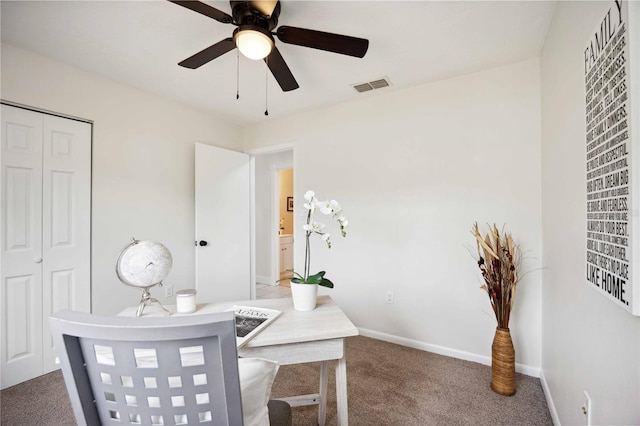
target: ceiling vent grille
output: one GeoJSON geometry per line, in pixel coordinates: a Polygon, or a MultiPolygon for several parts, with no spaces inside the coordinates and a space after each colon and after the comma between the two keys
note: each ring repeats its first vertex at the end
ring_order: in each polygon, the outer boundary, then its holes
{"type": "Polygon", "coordinates": [[[389,80],[385,76],[385,78],[378,79],[370,82],[355,84],[351,86],[358,92],[361,93],[390,86],[389,80]]]}

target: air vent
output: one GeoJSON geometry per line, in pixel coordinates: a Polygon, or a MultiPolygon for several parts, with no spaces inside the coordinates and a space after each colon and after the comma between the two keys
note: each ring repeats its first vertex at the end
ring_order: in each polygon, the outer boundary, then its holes
{"type": "Polygon", "coordinates": [[[353,86],[356,91],[360,93],[368,91],[373,90],[373,87],[368,83],[364,83],[362,84],[358,84],[353,86]]]}
{"type": "Polygon", "coordinates": [[[386,78],[383,78],[369,82],[352,85],[355,90],[360,93],[382,88],[390,86],[390,81],[386,78]]]}

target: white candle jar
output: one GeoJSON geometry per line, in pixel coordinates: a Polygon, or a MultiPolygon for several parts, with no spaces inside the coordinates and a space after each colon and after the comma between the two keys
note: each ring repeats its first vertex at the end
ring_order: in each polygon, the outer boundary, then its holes
{"type": "Polygon", "coordinates": [[[196,289],[187,289],[185,290],[181,290],[176,292],[176,307],[177,313],[191,313],[196,311],[196,289]]]}

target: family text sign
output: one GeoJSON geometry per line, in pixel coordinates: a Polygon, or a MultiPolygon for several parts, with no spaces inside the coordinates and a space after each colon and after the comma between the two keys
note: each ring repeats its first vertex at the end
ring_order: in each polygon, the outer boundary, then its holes
{"type": "Polygon", "coordinates": [[[637,123],[632,114],[637,114],[638,80],[638,46],[635,37],[637,33],[637,22],[633,22],[636,33],[630,34],[629,15],[629,1],[615,0],[608,3],[584,49],[585,120],[586,130],[586,277],[588,284],[633,314],[640,315],[640,259],[639,212],[640,194],[638,194],[640,169],[638,138],[635,134],[637,123]]]}

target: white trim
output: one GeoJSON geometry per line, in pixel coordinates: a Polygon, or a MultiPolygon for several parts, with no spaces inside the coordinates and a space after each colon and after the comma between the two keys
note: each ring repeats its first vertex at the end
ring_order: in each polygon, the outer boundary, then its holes
{"type": "Polygon", "coordinates": [[[270,269],[271,273],[271,277],[270,281],[274,282],[280,278],[280,271],[281,267],[280,262],[280,252],[279,229],[280,224],[279,219],[280,215],[279,206],[280,189],[279,188],[279,169],[277,165],[271,164],[270,176],[272,196],[270,201],[271,215],[270,233],[271,249],[271,265],[270,269]]]}
{"type": "Polygon", "coordinates": [[[59,117],[76,121],[87,123],[93,125],[94,121],[89,119],[61,113],[50,110],[42,109],[19,103],[10,101],[4,99],[0,99],[0,104],[2,104],[36,112],[59,117]]]}
{"type": "MultiPolygon", "coordinates": [[[[421,350],[451,357],[479,363],[486,365],[491,365],[491,357],[468,352],[446,347],[418,341],[402,337],[379,332],[363,328],[359,328],[360,334],[364,336],[373,338],[421,350]]],[[[540,377],[541,368],[519,363],[515,363],[516,372],[535,377],[540,377]]]]}
{"type": "Polygon", "coordinates": [[[549,386],[544,375],[544,371],[542,369],[540,375],[540,380],[543,390],[549,411],[553,422],[555,426],[561,426],[561,424],[551,393],[549,386]]]}
{"type": "Polygon", "coordinates": [[[261,275],[256,275],[256,283],[259,284],[274,286],[276,285],[274,281],[270,280],[271,279],[267,276],[261,275]]]}
{"type": "Polygon", "coordinates": [[[255,196],[255,157],[250,155],[249,156],[250,178],[249,184],[250,200],[250,208],[249,213],[250,217],[250,221],[249,225],[250,229],[249,241],[250,249],[250,299],[253,300],[257,298],[256,285],[256,226],[255,219],[256,215],[255,196]]]}
{"type": "Polygon", "coordinates": [[[244,151],[246,153],[251,155],[255,155],[270,154],[284,151],[293,150],[294,148],[294,143],[284,143],[282,144],[274,145],[270,146],[251,149],[244,151]]]}

